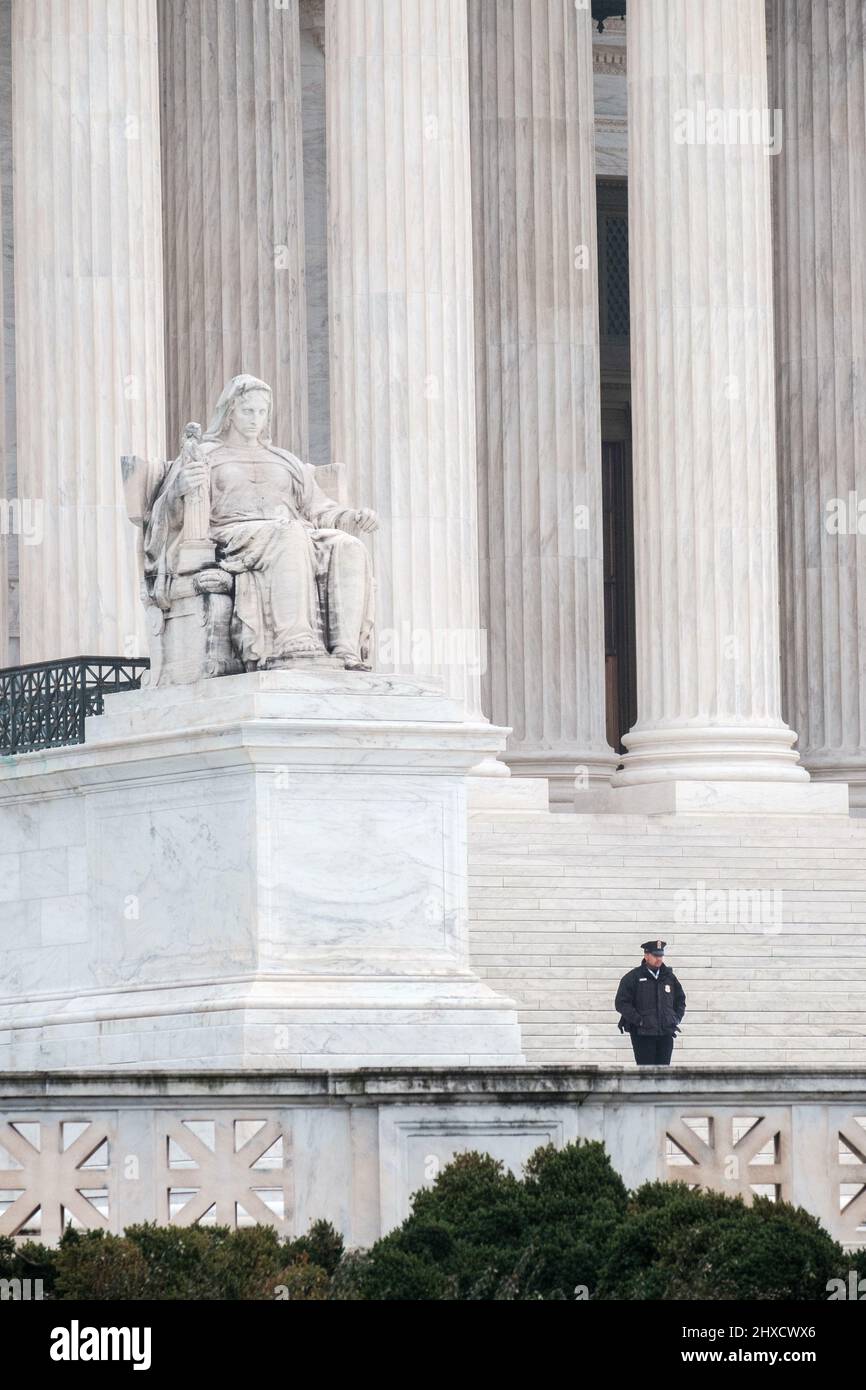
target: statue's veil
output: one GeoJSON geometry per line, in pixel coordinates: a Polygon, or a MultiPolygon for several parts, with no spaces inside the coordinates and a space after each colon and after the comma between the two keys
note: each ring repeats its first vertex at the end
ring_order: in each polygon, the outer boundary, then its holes
{"type": "Polygon", "coordinates": [[[260,442],[268,446],[271,442],[272,394],[270,386],[263,381],[247,374],[240,374],[231,379],[224,388],[218,400],[213,417],[207,430],[203,437],[204,441],[213,442],[221,440],[231,414],[235,401],[241,396],[252,391],[261,391],[266,393],[269,402],[267,423],[260,442]]]}

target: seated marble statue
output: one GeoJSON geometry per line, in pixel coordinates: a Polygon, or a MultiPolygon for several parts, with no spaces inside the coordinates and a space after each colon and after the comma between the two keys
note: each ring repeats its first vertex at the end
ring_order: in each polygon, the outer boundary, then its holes
{"type": "MultiPolygon", "coordinates": [[[[165,645],[171,616],[188,616],[190,599],[219,599],[225,607],[209,609],[197,620],[207,631],[204,675],[321,664],[367,670],[373,618],[373,588],[368,550],[354,532],[374,531],[378,523],[372,510],[344,508],[326,495],[316,482],[316,470],[270,441],[272,394],[266,382],[241,374],[225,386],[207,432],[189,425],[180,455],[165,468],[142,508],[145,601],[156,614],[155,637],[165,645]]],[[[156,663],[155,684],[197,677],[178,657],[179,625],[156,663]]],[[[191,624],[186,630],[189,640],[195,637],[191,624]]]]}

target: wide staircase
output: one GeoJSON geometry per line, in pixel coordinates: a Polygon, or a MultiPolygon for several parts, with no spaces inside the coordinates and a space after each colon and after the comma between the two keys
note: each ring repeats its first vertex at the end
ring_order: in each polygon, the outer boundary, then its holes
{"type": "Polygon", "coordinates": [[[688,1009],[673,1059],[679,1063],[750,1064],[820,1063],[866,1065],[866,820],[843,817],[661,817],[491,812],[473,812],[470,825],[470,903],[473,965],[483,979],[518,1002],[528,1063],[631,1063],[630,1040],[619,1034],[613,1002],[619,978],[641,959],[640,942],[660,936],[670,944],[666,958],[686,989],[688,1009]]]}

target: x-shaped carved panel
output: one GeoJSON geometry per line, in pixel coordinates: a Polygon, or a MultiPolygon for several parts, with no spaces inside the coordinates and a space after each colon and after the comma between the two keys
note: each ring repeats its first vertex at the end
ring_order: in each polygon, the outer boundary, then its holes
{"type": "Polygon", "coordinates": [[[866,1222],[866,1129],[858,1119],[852,1116],[838,1126],[838,1137],[857,1161],[842,1164],[837,1151],[833,1165],[837,1193],[842,1184],[848,1185],[861,1184],[860,1190],[842,1209],[839,1216],[840,1230],[838,1238],[843,1241],[862,1242],[863,1236],[862,1228],[866,1222]]]}
{"type": "Polygon", "coordinates": [[[64,1120],[40,1120],[38,1146],[23,1136],[10,1120],[0,1120],[0,1147],[21,1167],[0,1169],[0,1190],[21,1193],[0,1217],[0,1234],[17,1235],[41,1208],[41,1240],[49,1244],[59,1240],[68,1217],[72,1217],[84,1227],[109,1229],[108,1219],[87,1199],[86,1192],[109,1186],[107,1176],[81,1169],[106,1142],[110,1152],[114,1137],[110,1126],[105,1121],[90,1121],[82,1133],[64,1148],[64,1120]]]}
{"type": "Polygon", "coordinates": [[[790,1120],[787,1112],[781,1111],[761,1116],[738,1140],[734,1138],[735,1111],[719,1111],[708,1114],[705,1110],[702,1114],[684,1113],[668,1122],[663,1128],[663,1144],[670,1138],[691,1162],[682,1166],[673,1164],[664,1156],[664,1176],[670,1180],[682,1180],[731,1195],[742,1195],[746,1201],[752,1201],[754,1186],[773,1186],[781,1199],[788,1199],[790,1191],[790,1120]],[[700,1119],[708,1123],[709,1143],[702,1139],[688,1123],[686,1119],[700,1119]],[[756,1157],[769,1145],[773,1148],[773,1162],[756,1162],[756,1157]]]}
{"type": "Polygon", "coordinates": [[[291,1230],[293,1206],[293,1174],[290,1149],[290,1137],[278,1120],[256,1117],[264,1122],[255,1134],[242,1143],[237,1142],[235,1116],[208,1118],[215,1128],[213,1149],[190,1129],[183,1119],[165,1114],[160,1145],[159,1195],[161,1207],[160,1220],[171,1224],[193,1225],[212,1210],[216,1224],[236,1226],[238,1205],[254,1220],[274,1226],[284,1234],[291,1230]],[[282,1163],[278,1168],[256,1169],[255,1165],[282,1139],[282,1163]],[[284,1218],[278,1219],[259,1194],[277,1189],[282,1193],[284,1218]],[[173,1166],[170,1160],[170,1141],[189,1158],[190,1164],[182,1167],[173,1166]],[[179,1211],[172,1212],[172,1194],[182,1190],[191,1193],[179,1211]]]}

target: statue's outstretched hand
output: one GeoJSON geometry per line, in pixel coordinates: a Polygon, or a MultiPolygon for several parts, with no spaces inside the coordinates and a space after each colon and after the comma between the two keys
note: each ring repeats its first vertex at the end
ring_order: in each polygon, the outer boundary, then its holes
{"type": "Polygon", "coordinates": [[[353,517],[354,525],[356,530],[364,532],[372,532],[378,529],[379,524],[377,515],[372,509],[364,508],[354,512],[353,517]]]}

